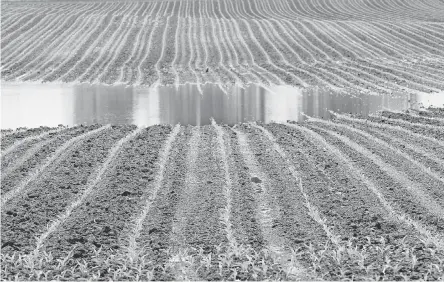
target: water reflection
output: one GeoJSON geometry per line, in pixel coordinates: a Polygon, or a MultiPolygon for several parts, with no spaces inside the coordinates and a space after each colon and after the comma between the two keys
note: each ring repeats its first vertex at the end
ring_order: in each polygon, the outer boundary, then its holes
{"type": "Polygon", "coordinates": [[[73,91],[69,94],[74,100],[73,106],[74,108],[74,123],[79,124],[103,123],[118,124],[128,124],[132,123],[132,115],[135,95],[133,90],[122,85],[116,86],[93,86],[85,84],[73,86],[73,91]]]}
{"type": "MultiPolygon", "coordinates": [[[[230,124],[234,124],[243,121],[264,120],[265,116],[265,107],[266,103],[265,99],[266,93],[265,89],[258,87],[248,87],[247,89],[233,88],[226,93],[216,85],[210,84],[203,85],[201,88],[203,94],[201,94],[195,85],[189,85],[180,86],[178,90],[173,87],[166,87],[156,88],[146,94],[153,97],[152,99],[159,102],[158,118],[160,123],[168,123],[172,124],[179,123],[183,124],[200,125],[209,124],[210,118],[214,118],[217,122],[230,124]]],[[[139,111],[147,111],[143,103],[138,103],[139,111]]],[[[136,120],[135,124],[144,124],[145,120],[136,120]]]]}
{"type": "Polygon", "coordinates": [[[329,89],[317,88],[303,89],[286,86],[277,86],[268,88],[252,85],[244,89],[234,86],[224,91],[218,85],[206,84],[199,89],[196,85],[189,84],[178,87],[161,87],[151,88],[116,86],[91,85],[85,84],[78,85],[56,84],[24,84],[2,83],[1,98],[2,105],[1,128],[36,127],[43,125],[49,126],[102,123],[148,125],[163,123],[201,125],[209,124],[211,116],[219,123],[233,124],[241,122],[258,120],[266,122],[291,120],[300,121],[304,119],[303,113],[312,116],[330,118],[329,110],[367,115],[382,109],[401,110],[412,108],[418,109],[422,105],[444,106],[444,94],[418,94],[374,95],[361,94],[357,95],[339,93],[329,89]]]}

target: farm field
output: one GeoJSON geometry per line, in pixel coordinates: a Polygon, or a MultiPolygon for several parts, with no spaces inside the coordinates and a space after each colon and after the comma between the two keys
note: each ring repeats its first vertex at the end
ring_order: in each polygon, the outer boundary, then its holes
{"type": "Polygon", "coordinates": [[[378,280],[444,280],[444,49],[444,0],[213,0],[79,1],[19,1],[1,1],[1,50],[2,116],[11,119],[1,125],[1,280],[378,280]]]}
{"type": "Polygon", "coordinates": [[[72,279],[113,280],[137,279],[172,280],[256,279],[399,280],[442,280],[444,265],[444,110],[435,108],[424,111],[405,113],[385,112],[367,117],[338,114],[330,121],[313,118],[301,123],[246,123],[230,126],[215,124],[202,126],[158,125],[138,128],[130,125],[41,128],[13,131],[2,131],[1,232],[1,279],[35,280],[72,279]]]}
{"type": "Polygon", "coordinates": [[[158,84],[167,85],[190,83],[245,84],[319,86],[385,93],[396,91],[442,92],[444,88],[444,2],[439,0],[398,1],[374,0],[305,0],[301,1],[283,0],[270,1],[260,0],[151,0],[147,1],[73,1],[51,2],[3,1],[1,9],[1,71],[2,79],[7,81],[82,82],[113,84],[148,85],[158,84]]]}

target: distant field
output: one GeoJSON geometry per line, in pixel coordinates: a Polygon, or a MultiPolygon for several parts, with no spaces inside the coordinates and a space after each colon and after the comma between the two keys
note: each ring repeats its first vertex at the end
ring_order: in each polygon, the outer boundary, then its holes
{"type": "Polygon", "coordinates": [[[244,124],[231,127],[215,124],[200,127],[159,125],[138,129],[134,126],[82,126],[55,129],[43,128],[14,132],[2,131],[1,268],[2,279],[24,280],[89,278],[95,280],[153,279],[158,280],[284,279],[369,280],[442,280],[444,263],[444,137],[444,110],[435,109],[411,114],[384,112],[380,115],[367,118],[339,115],[331,122],[315,119],[299,124],[244,124]]]}
{"type": "Polygon", "coordinates": [[[169,84],[192,82],[284,84],[301,85],[319,85],[350,88],[360,91],[372,90],[379,93],[403,90],[427,92],[439,92],[444,90],[444,2],[439,0],[394,1],[382,0],[273,0],[153,0],[155,1],[9,2],[2,1],[1,16],[1,76],[5,80],[120,83],[150,85],[154,83],[169,84]]]}

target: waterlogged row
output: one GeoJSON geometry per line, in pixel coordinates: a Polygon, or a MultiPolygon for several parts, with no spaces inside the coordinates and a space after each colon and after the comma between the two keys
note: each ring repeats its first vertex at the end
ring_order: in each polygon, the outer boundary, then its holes
{"type": "Polygon", "coordinates": [[[435,108],[404,113],[383,111],[379,116],[362,117],[335,113],[331,121],[311,117],[302,123],[245,123],[230,127],[216,122],[201,127],[157,125],[146,128],[126,125],[41,128],[17,132],[2,132],[1,239],[2,277],[21,280],[60,279],[78,279],[215,280],[244,280],[267,279],[304,280],[319,279],[334,280],[407,279],[442,280],[444,255],[444,193],[441,188],[444,181],[444,110],[435,108]]]}
{"type": "Polygon", "coordinates": [[[360,93],[352,90],[336,91],[326,88],[317,87],[306,89],[288,86],[279,86],[267,87],[251,84],[245,88],[235,86],[222,88],[218,85],[212,84],[199,85],[191,84],[181,85],[177,87],[154,87],[150,88],[80,84],[81,85],[15,83],[3,83],[1,99],[2,104],[1,129],[15,129],[21,127],[56,126],[60,124],[70,126],[78,124],[134,124],[138,126],[160,124],[208,125],[212,117],[219,123],[233,125],[240,122],[257,121],[268,123],[272,121],[303,121],[306,115],[328,119],[332,117],[329,111],[359,114],[365,116],[384,109],[396,111],[444,105],[444,94],[420,94],[396,93],[389,95],[373,93],[360,93]]]}
{"type": "Polygon", "coordinates": [[[5,3],[2,7],[1,19],[2,23],[1,46],[2,51],[1,74],[4,80],[56,82],[54,81],[138,85],[200,83],[247,84],[251,82],[273,85],[289,84],[302,86],[319,85],[334,87],[344,87],[388,93],[401,90],[429,92],[444,91],[443,75],[444,29],[442,19],[444,4],[437,0],[402,2],[324,0],[298,1],[280,0],[271,2],[263,0],[236,1],[232,0],[199,0],[157,1],[142,2],[40,3],[38,7],[32,3],[5,3]]]}

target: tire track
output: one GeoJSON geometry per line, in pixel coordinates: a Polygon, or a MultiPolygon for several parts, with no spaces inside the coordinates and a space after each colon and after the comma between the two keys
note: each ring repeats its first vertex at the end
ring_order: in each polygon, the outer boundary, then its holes
{"type": "MultiPolygon", "coordinates": [[[[200,145],[201,134],[199,127],[193,127],[191,130],[191,136],[187,145],[188,146],[186,158],[186,171],[184,187],[180,197],[174,217],[171,232],[170,241],[173,254],[169,259],[170,263],[176,263],[175,256],[177,255],[181,255],[181,251],[186,250],[188,246],[186,243],[186,229],[189,218],[192,218],[193,212],[192,208],[190,204],[197,195],[198,187],[198,180],[195,173],[197,169],[197,160],[199,153],[198,149],[200,145]]],[[[192,265],[186,269],[187,273],[176,273],[174,279],[181,280],[185,280],[189,279],[196,280],[201,280],[192,265]]]]}
{"type": "MultiPolygon", "coordinates": [[[[277,261],[283,268],[289,278],[293,280],[306,280],[309,276],[306,270],[302,267],[298,261],[293,261],[289,263],[291,255],[286,247],[285,239],[273,229],[274,225],[273,223],[280,215],[276,207],[272,206],[268,199],[272,197],[270,193],[270,181],[268,177],[261,168],[253,153],[250,148],[246,135],[240,131],[233,129],[235,136],[230,138],[236,138],[236,145],[243,161],[241,164],[247,171],[251,184],[246,187],[251,186],[247,193],[253,196],[256,202],[255,206],[251,207],[257,210],[250,213],[254,213],[260,225],[261,234],[267,244],[267,249],[273,251],[277,261]]],[[[252,233],[247,235],[254,241],[249,244],[255,244],[258,240],[260,243],[260,238],[255,238],[252,233]]],[[[249,220],[246,218],[240,218],[241,226],[245,225],[249,220]]],[[[245,209],[248,205],[248,201],[240,205],[245,209]]],[[[238,166],[237,171],[243,170],[238,166]]],[[[243,197],[252,197],[248,195],[243,195],[243,197]]],[[[238,188],[242,190],[247,190],[244,188],[238,188]]],[[[235,199],[242,196],[238,195],[235,199]]],[[[249,217],[249,214],[244,217],[249,217]]]]}
{"type": "MultiPolygon", "coordinates": [[[[275,234],[280,234],[287,244],[286,247],[296,250],[302,250],[310,244],[316,249],[325,243],[328,239],[322,227],[308,214],[306,204],[299,188],[299,181],[289,169],[287,159],[282,157],[280,153],[280,148],[276,146],[262,130],[250,124],[243,124],[235,129],[247,135],[249,148],[256,157],[257,162],[263,171],[267,173],[269,182],[269,193],[274,197],[267,198],[270,207],[274,207],[277,216],[273,218],[272,228],[275,234]]],[[[308,256],[301,256],[301,262],[302,266],[308,269],[311,267],[308,256]]]]}

